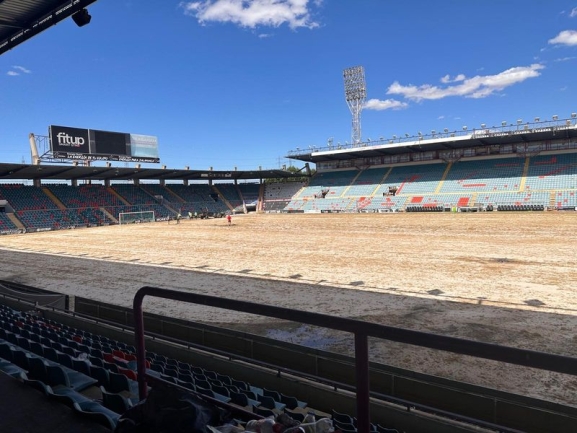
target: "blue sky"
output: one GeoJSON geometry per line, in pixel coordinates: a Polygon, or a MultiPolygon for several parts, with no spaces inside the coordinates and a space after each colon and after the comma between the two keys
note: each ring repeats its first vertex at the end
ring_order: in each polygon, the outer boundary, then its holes
{"type": "Polygon", "coordinates": [[[322,0],[99,0],[88,9],[93,21],[80,29],[69,19],[0,56],[0,162],[30,162],[28,133],[45,134],[51,124],[158,136],[161,163],[171,168],[234,169],[277,168],[289,162],[284,158],[291,149],[325,145],[332,136],[334,143],[351,141],[351,114],[344,98],[343,69],[359,65],[364,66],[368,100],[362,112],[362,138],[378,138],[433,130],[469,128],[535,118],[568,117],[577,109],[577,1],[552,0],[322,0]]]}

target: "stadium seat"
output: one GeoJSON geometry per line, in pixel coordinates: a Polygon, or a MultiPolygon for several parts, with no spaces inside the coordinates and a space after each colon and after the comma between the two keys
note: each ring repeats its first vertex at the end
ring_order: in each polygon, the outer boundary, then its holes
{"type": "Polygon", "coordinates": [[[285,404],[286,404],[287,408],[291,409],[295,409],[299,408],[302,409],[306,407],[307,407],[307,403],[303,401],[298,400],[296,397],[284,395],[285,394],[280,393],[280,401],[285,404]]]}
{"type": "Polygon", "coordinates": [[[12,363],[25,370],[29,370],[29,355],[26,351],[19,349],[13,351],[12,356],[13,356],[12,363]]]}
{"type": "Polygon", "coordinates": [[[279,402],[281,401],[281,397],[279,392],[273,390],[265,389],[267,388],[262,388],[263,394],[264,396],[268,396],[272,398],[276,401],[279,402]]]}
{"type": "Polygon", "coordinates": [[[279,411],[281,411],[287,406],[283,403],[279,402],[275,400],[271,397],[263,395],[257,395],[257,400],[261,402],[260,408],[261,407],[269,409],[275,409],[279,411]]]}
{"type": "Polygon", "coordinates": [[[118,422],[119,416],[118,414],[93,401],[89,401],[87,402],[76,402],[72,405],[75,411],[83,416],[91,419],[108,428],[112,431],[114,431],[118,422]]]}
{"type": "Polygon", "coordinates": [[[106,368],[94,365],[90,365],[90,377],[91,377],[97,380],[97,385],[107,387],[109,386],[109,372],[106,368]]]}
{"type": "Polygon", "coordinates": [[[354,424],[353,419],[353,417],[347,414],[338,412],[335,409],[331,410],[331,419],[334,421],[345,424],[349,424],[353,425],[354,424]]]}
{"type": "Polygon", "coordinates": [[[396,429],[383,427],[382,425],[378,424],[376,424],[376,431],[379,433],[398,433],[400,432],[396,429]]]}
{"type": "Polygon", "coordinates": [[[58,356],[58,363],[64,366],[69,368],[74,369],[72,360],[73,358],[69,354],[65,353],[59,353],[58,356]]]}
{"type": "Polygon", "coordinates": [[[82,373],[67,369],[59,365],[48,365],[46,366],[48,384],[51,386],[64,385],[77,391],[81,391],[95,384],[99,381],[82,373]]]}
{"type": "Polygon", "coordinates": [[[90,364],[87,360],[83,359],[74,359],[73,357],[72,362],[72,368],[77,371],[90,376],[90,364]]]}
{"type": "Polygon", "coordinates": [[[305,414],[301,412],[293,411],[287,407],[284,409],[284,413],[285,413],[291,417],[293,419],[302,423],[305,419],[305,414]]]}
{"type": "Polygon", "coordinates": [[[108,392],[105,387],[101,386],[100,388],[102,395],[102,400],[103,406],[111,410],[120,415],[124,414],[132,405],[131,400],[125,397],[120,393],[116,393],[108,392]]]}
{"type": "Polygon", "coordinates": [[[278,415],[273,410],[259,406],[253,406],[252,408],[252,412],[258,415],[265,417],[275,417],[278,415]]]}
{"type": "Polygon", "coordinates": [[[260,401],[251,399],[245,394],[240,392],[229,391],[229,393],[231,398],[231,402],[237,405],[248,409],[252,406],[257,407],[260,405],[260,401]]]}

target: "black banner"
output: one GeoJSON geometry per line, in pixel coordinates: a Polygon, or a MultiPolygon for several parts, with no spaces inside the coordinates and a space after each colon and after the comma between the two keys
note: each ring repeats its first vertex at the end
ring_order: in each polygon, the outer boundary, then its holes
{"type": "Polygon", "coordinates": [[[130,141],[130,134],[95,130],[90,130],[90,137],[94,144],[94,148],[92,153],[99,154],[124,155],[130,155],[129,151],[130,141]]]}
{"type": "Polygon", "coordinates": [[[128,162],[151,163],[158,163],[160,162],[159,158],[139,157],[130,156],[126,155],[108,155],[88,154],[68,152],[53,152],[53,157],[59,159],[79,160],[86,161],[109,161],[128,162]]]}
{"type": "Polygon", "coordinates": [[[51,149],[54,152],[90,153],[90,146],[89,133],[88,129],[73,128],[69,127],[57,126],[52,125],[49,130],[51,149]]]}

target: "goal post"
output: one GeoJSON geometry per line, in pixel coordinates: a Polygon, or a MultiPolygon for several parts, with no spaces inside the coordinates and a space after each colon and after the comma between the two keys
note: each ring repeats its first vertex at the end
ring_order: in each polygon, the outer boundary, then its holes
{"type": "Polygon", "coordinates": [[[127,224],[137,223],[154,222],[155,220],[155,215],[154,211],[142,211],[138,212],[123,212],[119,213],[119,217],[118,220],[120,225],[127,224]]]}

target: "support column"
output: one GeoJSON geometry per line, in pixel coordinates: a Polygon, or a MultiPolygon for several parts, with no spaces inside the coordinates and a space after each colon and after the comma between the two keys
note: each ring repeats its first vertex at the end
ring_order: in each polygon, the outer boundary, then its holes
{"type": "Polygon", "coordinates": [[[370,429],[369,385],[370,381],[369,376],[369,366],[368,339],[367,335],[355,333],[355,366],[357,389],[356,388],[357,410],[357,429],[358,433],[369,433],[370,429]]]}

